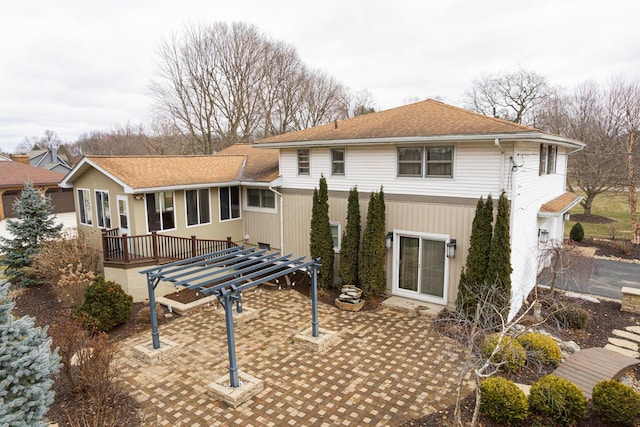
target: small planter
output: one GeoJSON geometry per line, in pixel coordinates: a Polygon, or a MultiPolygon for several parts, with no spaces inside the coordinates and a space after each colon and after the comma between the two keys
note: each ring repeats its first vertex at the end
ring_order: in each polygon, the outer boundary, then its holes
{"type": "Polygon", "coordinates": [[[361,310],[364,305],[365,301],[366,300],[361,300],[357,303],[346,302],[340,301],[337,297],[335,300],[335,305],[340,309],[347,311],[351,311],[356,312],[361,310]]]}

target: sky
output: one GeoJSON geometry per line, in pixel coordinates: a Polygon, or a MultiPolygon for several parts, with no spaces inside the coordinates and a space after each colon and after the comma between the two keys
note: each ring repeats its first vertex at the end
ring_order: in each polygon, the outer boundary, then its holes
{"type": "Polygon", "coordinates": [[[384,110],[419,99],[436,98],[461,107],[463,95],[480,75],[524,68],[544,75],[551,84],[570,88],[588,79],[604,84],[615,76],[640,80],[640,32],[636,23],[640,13],[640,1],[632,0],[447,1],[367,0],[278,1],[250,0],[115,0],[98,2],[93,0],[0,0],[0,151],[11,152],[27,137],[42,136],[45,130],[55,130],[64,142],[72,142],[85,132],[109,130],[127,123],[148,125],[152,109],[149,85],[158,62],[157,45],[191,24],[239,21],[254,24],[269,37],[292,44],[307,65],[324,71],[355,91],[367,89],[376,100],[376,108],[384,110]]]}

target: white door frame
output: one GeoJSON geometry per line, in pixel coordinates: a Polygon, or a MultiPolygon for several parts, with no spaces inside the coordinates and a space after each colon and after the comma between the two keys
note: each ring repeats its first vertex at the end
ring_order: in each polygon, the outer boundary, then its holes
{"type": "Polygon", "coordinates": [[[129,200],[128,196],[124,195],[116,195],[117,203],[117,210],[118,220],[119,234],[121,235],[125,234],[130,235],[131,225],[131,218],[129,208],[129,200]],[[123,201],[125,206],[127,221],[127,228],[122,227],[120,215],[120,202],[123,201]]]}
{"type": "MultiPolygon", "coordinates": [[[[430,302],[443,305],[447,305],[449,286],[449,267],[450,261],[446,254],[446,242],[450,239],[449,235],[401,230],[393,230],[393,259],[392,294],[398,296],[430,302]],[[437,241],[441,241],[445,243],[444,249],[445,253],[444,277],[443,290],[443,297],[432,296],[421,293],[419,289],[414,291],[399,288],[400,256],[400,237],[418,238],[421,242],[423,239],[437,241]]],[[[419,259],[421,259],[422,245],[420,242],[419,253],[419,259]]]]}

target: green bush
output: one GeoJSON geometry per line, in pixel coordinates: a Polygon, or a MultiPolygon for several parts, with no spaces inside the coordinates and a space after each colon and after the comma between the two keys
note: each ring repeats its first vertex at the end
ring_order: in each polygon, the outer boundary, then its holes
{"type": "Polygon", "coordinates": [[[528,407],[528,403],[527,398],[522,390],[516,386],[514,382],[502,377],[493,377],[487,379],[480,384],[481,396],[480,410],[484,414],[492,418],[501,424],[516,425],[523,421],[527,417],[528,407]]]}
{"type": "Polygon", "coordinates": [[[529,406],[532,411],[552,418],[560,425],[571,425],[575,424],[586,416],[587,406],[587,400],[580,388],[568,380],[552,375],[547,375],[531,385],[529,400],[529,406]]]}
{"type": "MultiPolygon", "coordinates": [[[[520,343],[516,340],[509,336],[503,336],[500,343],[500,347],[494,356],[489,360],[495,365],[501,365],[501,368],[509,372],[515,372],[524,366],[526,362],[526,352],[520,343]]],[[[498,344],[501,335],[496,333],[486,336],[481,347],[482,355],[486,358],[490,357],[498,344]]]]}
{"type": "Polygon", "coordinates": [[[581,329],[585,329],[590,318],[589,312],[579,307],[572,305],[565,305],[563,306],[556,306],[553,310],[553,316],[559,323],[562,328],[581,329]]]}
{"type": "Polygon", "coordinates": [[[85,302],[76,312],[76,316],[81,319],[86,328],[107,332],[119,325],[126,323],[131,316],[132,298],[123,291],[120,285],[112,281],[106,281],[102,275],[95,278],[85,289],[85,302]]]}
{"type": "Polygon", "coordinates": [[[546,335],[531,332],[522,335],[518,337],[518,341],[526,350],[528,360],[545,364],[558,364],[561,360],[561,350],[553,339],[546,335]]]}
{"type": "Polygon", "coordinates": [[[577,242],[581,242],[584,238],[584,229],[581,223],[580,222],[576,222],[572,227],[570,231],[570,239],[577,242]]]}
{"type": "Polygon", "coordinates": [[[640,413],[640,394],[630,387],[613,380],[605,380],[597,383],[593,388],[592,401],[593,407],[603,421],[628,426],[635,426],[638,420],[640,413]]]}

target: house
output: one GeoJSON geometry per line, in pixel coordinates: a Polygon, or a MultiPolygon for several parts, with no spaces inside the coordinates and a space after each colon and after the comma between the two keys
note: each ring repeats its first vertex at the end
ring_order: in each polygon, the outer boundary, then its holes
{"type": "Polygon", "coordinates": [[[564,215],[581,197],[566,191],[567,156],[584,146],[581,142],[551,134],[529,127],[481,115],[433,100],[413,104],[268,138],[257,142],[254,146],[279,150],[280,181],[279,192],[283,194],[284,250],[300,255],[308,254],[312,192],[321,176],[326,176],[329,192],[330,218],[338,252],[345,222],[348,191],[356,185],[361,195],[361,207],[366,210],[369,193],[384,188],[386,202],[388,235],[392,240],[386,262],[388,294],[449,306],[454,305],[461,270],[467,256],[471,227],[478,199],[491,194],[495,200],[504,190],[510,202],[511,216],[512,312],[516,311],[534,285],[539,268],[538,255],[541,247],[552,239],[562,239],[564,215]]]}
{"type": "Polygon", "coordinates": [[[73,202],[71,196],[71,192],[64,192],[58,186],[59,182],[66,176],[61,173],[31,166],[28,163],[28,159],[24,158],[16,160],[14,155],[14,160],[0,160],[0,219],[15,217],[12,207],[15,199],[19,197],[26,183],[32,183],[34,187],[47,195],[51,197],[54,209],[54,213],[69,212],[73,211],[73,202]]]}
{"type": "Polygon", "coordinates": [[[166,259],[179,257],[201,248],[217,248],[221,245],[243,243],[280,248],[279,193],[270,186],[278,176],[278,152],[238,144],[215,155],[201,156],[84,156],[60,184],[65,188],[73,188],[77,215],[78,228],[91,245],[104,253],[105,277],[118,282],[139,301],[146,296],[146,279],[138,273],[144,267],[166,259]]]}
{"type": "Polygon", "coordinates": [[[69,165],[64,157],[59,154],[56,148],[51,149],[41,150],[33,150],[28,153],[30,165],[66,174],[72,169],[69,165]]]}

